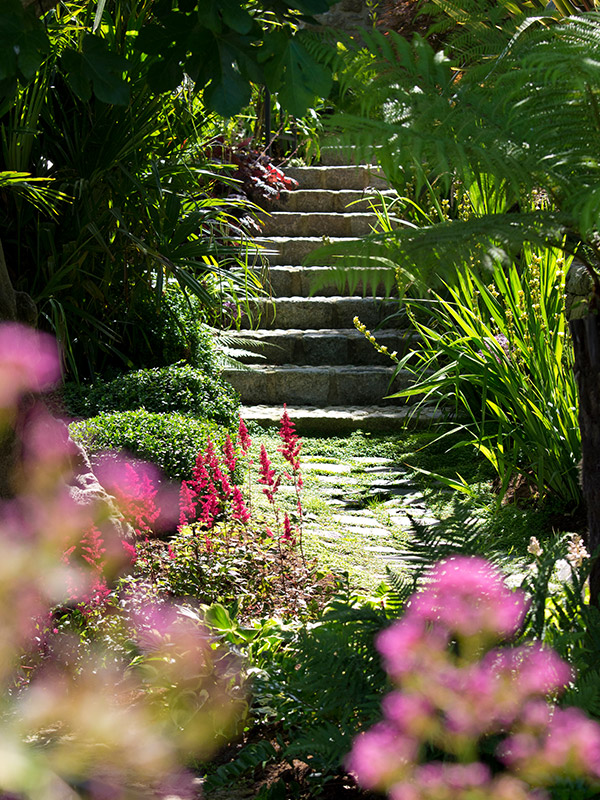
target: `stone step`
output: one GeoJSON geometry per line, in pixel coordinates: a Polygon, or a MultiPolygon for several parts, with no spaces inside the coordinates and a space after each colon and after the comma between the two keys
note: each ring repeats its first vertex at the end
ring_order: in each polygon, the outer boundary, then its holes
{"type": "Polygon", "coordinates": [[[350,166],[333,166],[288,167],[285,171],[287,176],[298,181],[300,187],[304,188],[341,190],[346,189],[364,189],[368,187],[388,189],[388,183],[379,169],[370,165],[350,166]]]}
{"type": "MultiPolygon", "coordinates": [[[[316,279],[320,279],[332,272],[330,267],[306,267],[283,265],[276,265],[264,270],[258,269],[254,272],[263,285],[270,290],[273,297],[284,296],[303,296],[307,297],[311,295],[316,279]]],[[[363,297],[375,294],[381,296],[385,296],[386,290],[383,284],[379,284],[375,287],[368,283],[369,273],[373,271],[368,268],[358,267],[353,271],[352,286],[347,282],[345,286],[338,286],[331,276],[329,285],[320,287],[318,291],[320,296],[332,296],[339,295],[341,291],[347,296],[363,297]]],[[[395,287],[390,293],[395,294],[395,287]]]]}
{"type": "Polygon", "coordinates": [[[267,210],[292,212],[299,211],[320,212],[342,212],[355,211],[364,212],[370,210],[370,200],[377,202],[379,194],[390,200],[398,195],[392,190],[385,189],[375,192],[361,189],[355,190],[343,190],[307,189],[301,187],[292,191],[281,192],[280,198],[270,204],[267,210]]]}
{"type": "Polygon", "coordinates": [[[333,365],[313,366],[283,365],[260,365],[248,370],[225,369],[223,375],[239,393],[243,404],[264,404],[273,405],[286,403],[302,405],[309,404],[316,406],[340,405],[349,402],[359,405],[370,405],[405,404],[405,401],[396,399],[385,400],[386,396],[407,387],[412,378],[410,373],[402,371],[394,378],[394,367],[333,365]]]}
{"type": "Polygon", "coordinates": [[[266,212],[261,213],[258,218],[262,228],[263,237],[357,237],[373,232],[377,225],[377,218],[375,214],[366,212],[336,213],[279,211],[270,213],[266,212]]]}
{"type": "MultiPolygon", "coordinates": [[[[256,244],[261,248],[258,252],[260,256],[266,259],[270,265],[300,265],[307,256],[315,249],[325,244],[334,244],[360,241],[358,237],[319,237],[315,236],[297,237],[277,236],[265,237],[259,236],[249,242],[249,256],[253,255],[252,244],[256,244]]],[[[322,267],[328,264],[321,264],[322,267]]]]}
{"type": "MultiPolygon", "coordinates": [[[[320,148],[320,163],[324,166],[336,166],[353,165],[357,163],[361,163],[357,154],[358,150],[355,146],[338,144],[325,145],[320,148]]],[[[372,157],[365,159],[363,154],[363,161],[368,161],[372,164],[377,163],[377,156],[376,151],[380,148],[372,147],[372,157]]]]}
{"type": "MultiPolygon", "coordinates": [[[[239,338],[245,341],[239,346],[247,350],[255,350],[257,355],[240,358],[244,363],[267,363],[271,365],[293,364],[300,365],[371,365],[392,366],[392,362],[388,356],[377,351],[371,342],[361,333],[355,329],[336,329],[314,330],[280,329],[229,332],[228,337],[235,340],[239,338]]],[[[387,347],[389,353],[395,352],[401,357],[419,339],[414,333],[404,330],[391,329],[379,331],[375,336],[379,345],[387,347]]]]}
{"type": "MultiPolygon", "coordinates": [[[[294,423],[298,432],[302,434],[319,434],[328,436],[341,435],[358,429],[371,432],[388,433],[403,430],[408,425],[426,427],[433,421],[443,418],[441,413],[432,409],[424,410],[418,415],[411,416],[412,409],[405,407],[370,405],[362,406],[328,406],[317,408],[313,406],[288,404],[287,409],[289,417],[294,423]]],[[[263,427],[279,427],[283,409],[281,405],[253,405],[241,407],[241,416],[247,421],[252,421],[263,427]]]]}
{"type": "MultiPolygon", "coordinates": [[[[241,324],[246,330],[253,323],[257,323],[263,328],[303,329],[352,328],[354,316],[358,316],[361,322],[372,330],[389,317],[399,311],[398,300],[385,300],[381,298],[368,298],[335,296],[327,297],[322,296],[310,298],[295,296],[277,298],[275,303],[265,300],[258,300],[251,302],[251,320],[245,319],[241,324]]],[[[403,313],[402,316],[385,322],[385,327],[399,327],[399,319],[406,319],[403,313]]]]}

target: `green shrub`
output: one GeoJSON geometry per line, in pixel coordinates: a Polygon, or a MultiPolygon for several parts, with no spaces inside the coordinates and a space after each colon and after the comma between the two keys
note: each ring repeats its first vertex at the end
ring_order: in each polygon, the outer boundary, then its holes
{"type": "Polygon", "coordinates": [[[175,364],[168,367],[147,369],[126,373],[108,382],[98,381],[90,385],[67,384],[63,389],[62,396],[68,412],[75,416],[92,416],[102,412],[115,411],[128,411],[142,408],[147,411],[160,413],[173,411],[190,414],[225,425],[235,425],[239,412],[239,400],[234,388],[222,378],[212,376],[187,364],[175,364]]]}
{"type": "Polygon", "coordinates": [[[226,430],[211,422],[176,413],[151,413],[143,409],[133,411],[102,413],[90,419],[71,423],[70,428],[71,436],[85,447],[88,453],[92,454],[109,449],[125,450],[135,456],[156,464],[168,477],[181,480],[190,476],[198,452],[205,449],[208,437],[212,439],[216,447],[220,447],[225,439],[226,430]]]}
{"type": "Polygon", "coordinates": [[[167,366],[183,360],[212,376],[216,376],[218,368],[218,358],[215,350],[213,331],[203,322],[205,311],[201,302],[196,296],[185,296],[178,284],[169,281],[163,290],[160,306],[156,305],[153,298],[146,298],[139,301],[130,311],[131,324],[136,330],[135,348],[130,355],[134,365],[140,368],[167,366]]]}

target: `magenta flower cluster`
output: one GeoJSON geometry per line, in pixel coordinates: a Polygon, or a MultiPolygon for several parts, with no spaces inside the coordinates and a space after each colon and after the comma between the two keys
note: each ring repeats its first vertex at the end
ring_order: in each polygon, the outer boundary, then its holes
{"type": "Polygon", "coordinates": [[[546,788],[564,777],[600,780],[600,726],[574,708],[559,709],[553,701],[573,678],[570,667],[552,650],[536,644],[497,646],[500,642],[510,640],[521,628],[528,605],[524,593],[508,589],[498,569],[481,558],[456,556],[436,564],[423,587],[412,598],[403,617],[379,635],[376,643],[385,668],[397,688],[383,699],[384,720],[356,738],[346,764],[364,788],[386,793],[395,800],[543,800],[546,788]],[[494,747],[493,757],[481,761],[481,754],[494,747]]]}

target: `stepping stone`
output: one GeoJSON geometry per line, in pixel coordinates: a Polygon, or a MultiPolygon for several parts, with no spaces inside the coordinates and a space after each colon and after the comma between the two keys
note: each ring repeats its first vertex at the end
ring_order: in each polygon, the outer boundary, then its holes
{"type": "Polygon", "coordinates": [[[373,515],[368,512],[361,514],[357,513],[352,515],[334,515],[334,519],[340,524],[353,525],[361,525],[367,522],[373,526],[379,524],[373,515]]]}
{"type": "Polygon", "coordinates": [[[318,474],[314,475],[319,482],[330,482],[339,483],[345,485],[354,485],[360,483],[360,480],[357,478],[350,477],[339,474],[337,475],[332,475],[318,474]]]}
{"type": "Polygon", "coordinates": [[[316,461],[312,462],[307,460],[301,459],[301,467],[304,472],[320,472],[334,474],[346,474],[352,472],[352,466],[350,465],[338,462],[332,463],[322,462],[316,461]]]}
{"type": "Polygon", "coordinates": [[[350,460],[354,463],[365,465],[380,465],[389,464],[393,463],[392,459],[383,457],[351,457],[350,460]]]}

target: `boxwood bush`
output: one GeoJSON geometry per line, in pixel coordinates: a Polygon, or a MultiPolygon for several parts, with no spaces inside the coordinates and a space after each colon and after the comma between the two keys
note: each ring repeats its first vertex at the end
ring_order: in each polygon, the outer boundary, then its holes
{"type": "Polygon", "coordinates": [[[228,426],[236,424],[239,413],[239,398],[233,387],[222,378],[210,375],[187,364],[179,363],[166,367],[137,370],[123,374],[109,381],[100,381],[87,385],[68,384],[63,387],[62,396],[67,412],[73,416],[90,417],[102,412],[135,410],[141,408],[151,412],[161,413],[173,411],[190,414],[228,426]]]}
{"type": "Polygon", "coordinates": [[[198,451],[204,448],[209,436],[218,447],[223,444],[227,430],[216,423],[177,413],[153,413],[143,409],[131,411],[102,413],[92,418],[71,423],[70,430],[73,439],[82,444],[90,455],[110,449],[124,450],[134,456],[156,464],[169,478],[181,480],[190,477],[198,451]]]}

